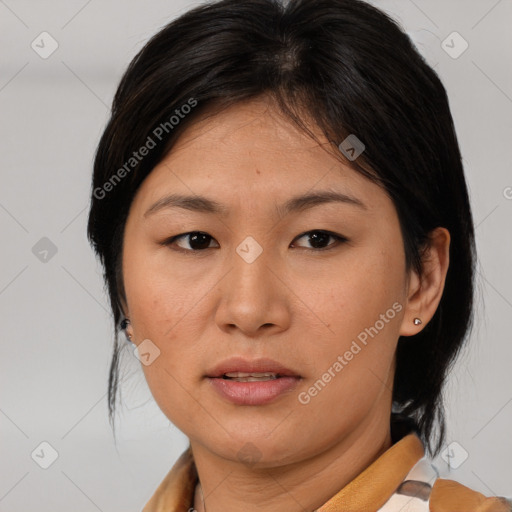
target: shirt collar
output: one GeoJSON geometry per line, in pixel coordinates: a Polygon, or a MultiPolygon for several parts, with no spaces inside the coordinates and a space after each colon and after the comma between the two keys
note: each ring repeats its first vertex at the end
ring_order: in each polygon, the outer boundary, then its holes
{"type": "MultiPolygon", "coordinates": [[[[350,512],[376,510],[382,506],[394,492],[414,465],[424,456],[424,446],[419,437],[413,432],[403,437],[394,444],[355,478],[319,508],[316,512],[350,512]]],[[[142,512],[178,512],[187,511],[193,504],[194,492],[198,477],[191,450],[189,446],[182,454],[168,473],[144,508],[142,512]]]]}
{"type": "Polygon", "coordinates": [[[376,510],[382,507],[399,486],[411,469],[424,455],[423,443],[415,433],[410,433],[394,444],[360,474],[317,510],[317,512],[350,512],[376,510]]]}

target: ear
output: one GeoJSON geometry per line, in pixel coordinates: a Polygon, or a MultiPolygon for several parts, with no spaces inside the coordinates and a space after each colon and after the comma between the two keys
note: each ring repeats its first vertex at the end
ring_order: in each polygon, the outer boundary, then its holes
{"type": "Polygon", "coordinates": [[[399,335],[404,336],[411,336],[420,332],[435,314],[443,293],[446,276],[449,264],[449,257],[450,235],[448,230],[442,227],[438,227],[429,233],[429,241],[422,258],[422,272],[420,276],[411,268],[407,289],[407,301],[399,335]],[[422,323],[418,325],[414,324],[414,318],[420,318],[422,323]]]}

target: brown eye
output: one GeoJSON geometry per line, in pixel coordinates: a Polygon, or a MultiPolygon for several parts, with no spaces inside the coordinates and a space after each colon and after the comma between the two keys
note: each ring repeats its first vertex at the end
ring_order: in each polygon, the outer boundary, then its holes
{"type": "Polygon", "coordinates": [[[163,245],[169,246],[175,244],[181,249],[191,252],[195,252],[210,248],[210,242],[215,239],[206,233],[196,231],[194,232],[184,233],[173,237],[164,242],[163,245]],[[177,242],[183,240],[185,245],[181,245],[177,244],[177,242]]]}
{"type": "MultiPolygon", "coordinates": [[[[348,240],[344,237],[327,231],[319,230],[315,230],[304,233],[295,239],[296,240],[307,237],[307,241],[311,244],[313,250],[327,250],[336,247],[341,243],[348,240]],[[336,242],[329,244],[329,239],[334,239],[336,242]]],[[[308,247],[305,248],[309,249],[308,247]]]]}

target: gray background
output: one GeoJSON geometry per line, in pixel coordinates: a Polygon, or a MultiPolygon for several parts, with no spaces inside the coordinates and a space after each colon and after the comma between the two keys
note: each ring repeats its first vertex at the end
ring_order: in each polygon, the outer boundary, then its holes
{"type": "MultiPolygon", "coordinates": [[[[67,510],[78,512],[140,510],[187,444],[186,437],[172,425],[153,402],[138,361],[127,348],[122,361],[122,397],[125,403],[118,416],[118,446],[114,444],[107,416],[107,379],[111,353],[112,327],[100,269],[87,242],[85,234],[93,153],[108,116],[108,108],[122,72],[143,43],[169,20],[199,2],[164,0],[123,2],[119,0],[59,1],[0,0],[0,67],[1,151],[0,223],[3,243],[0,276],[0,302],[2,338],[0,365],[0,512],[67,510]],[[45,60],[30,46],[46,30],[60,46],[45,60]],[[47,441],[59,456],[47,470],[39,465],[51,462],[52,448],[40,444],[47,441]]],[[[449,442],[453,467],[450,477],[486,494],[512,495],[512,388],[510,319],[512,315],[512,240],[510,222],[512,215],[512,177],[510,159],[512,96],[511,47],[512,0],[397,0],[372,2],[398,19],[431,65],[438,71],[447,89],[464,159],[474,213],[479,254],[477,319],[470,350],[465,352],[452,372],[447,390],[449,442]],[[455,30],[470,44],[467,50],[455,59],[440,44],[455,30]]],[[[452,52],[461,50],[461,39],[447,39],[452,52]]],[[[436,462],[443,476],[448,474],[448,465],[440,457],[436,462]]]]}

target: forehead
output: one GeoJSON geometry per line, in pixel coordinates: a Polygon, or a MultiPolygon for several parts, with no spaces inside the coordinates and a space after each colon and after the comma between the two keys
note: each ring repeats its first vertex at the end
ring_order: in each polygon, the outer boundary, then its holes
{"type": "Polygon", "coordinates": [[[236,202],[248,206],[267,201],[281,203],[300,193],[330,190],[335,190],[358,198],[375,206],[386,194],[382,189],[335,156],[336,151],[316,125],[306,118],[307,127],[315,134],[317,142],[286,117],[266,98],[259,98],[254,100],[238,103],[212,116],[204,116],[188,126],[170,152],[152,171],[139,188],[137,200],[147,206],[172,191],[192,195],[215,196],[219,202],[227,204],[236,202]]]}
{"type": "Polygon", "coordinates": [[[294,155],[302,156],[318,154],[322,151],[321,146],[328,148],[330,145],[325,136],[312,120],[306,116],[302,116],[303,120],[316,137],[319,142],[314,140],[292,122],[288,117],[281,113],[274,101],[270,98],[264,96],[235,104],[213,115],[206,113],[187,128],[172,149],[173,159],[179,157],[179,153],[196,148],[208,148],[216,153],[221,152],[227,157],[232,156],[250,156],[253,162],[266,157],[284,159],[295,160],[294,155]]]}

